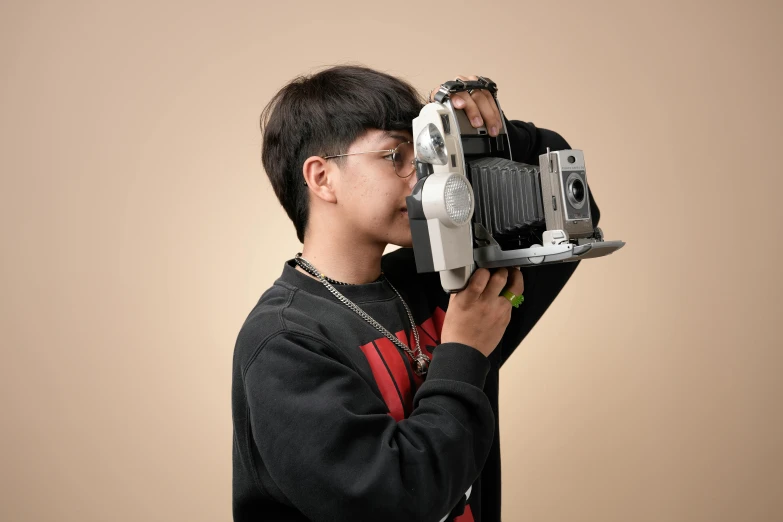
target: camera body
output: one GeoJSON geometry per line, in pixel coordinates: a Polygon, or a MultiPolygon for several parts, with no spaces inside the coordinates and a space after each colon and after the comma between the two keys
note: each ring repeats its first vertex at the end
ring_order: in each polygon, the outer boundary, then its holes
{"type": "Polygon", "coordinates": [[[581,150],[553,151],[539,158],[540,162],[541,195],[544,208],[547,227],[552,229],[565,231],[572,238],[584,238],[593,237],[595,232],[593,227],[588,195],[584,156],[581,150]]]}
{"type": "Polygon", "coordinates": [[[498,136],[490,136],[484,127],[474,128],[463,110],[457,109],[451,104],[450,95],[463,90],[481,88],[489,90],[497,100],[495,83],[481,77],[479,82],[447,81],[436,94],[435,102],[425,105],[412,123],[418,181],[407,201],[417,272],[440,272],[442,287],[449,293],[463,289],[476,267],[526,266],[575,261],[608,255],[625,245],[623,241],[604,241],[601,228],[593,228],[584,156],[581,150],[548,151],[539,157],[539,166],[515,162],[512,156],[505,120],[498,136]]]}

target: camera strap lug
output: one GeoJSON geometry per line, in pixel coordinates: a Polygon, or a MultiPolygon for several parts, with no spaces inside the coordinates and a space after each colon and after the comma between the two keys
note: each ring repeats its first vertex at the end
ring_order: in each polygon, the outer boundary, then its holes
{"type": "Polygon", "coordinates": [[[556,172],[556,167],[555,162],[556,154],[552,153],[549,147],[547,147],[546,152],[547,159],[549,164],[549,172],[556,172]]]}

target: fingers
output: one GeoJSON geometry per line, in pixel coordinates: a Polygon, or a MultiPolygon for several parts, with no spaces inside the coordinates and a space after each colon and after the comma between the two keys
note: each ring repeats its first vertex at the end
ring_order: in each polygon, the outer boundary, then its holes
{"type": "Polygon", "coordinates": [[[464,110],[474,128],[486,126],[489,134],[493,136],[497,136],[502,126],[502,120],[497,105],[491,95],[487,91],[481,90],[475,90],[471,96],[467,92],[456,93],[451,96],[452,102],[455,108],[464,110]]]}
{"type": "MultiPolygon", "coordinates": [[[[451,94],[452,105],[453,104],[455,108],[464,110],[470,121],[472,126],[475,128],[484,126],[484,120],[482,117],[481,111],[474,98],[466,92],[451,94]]],[[[478,92],[474,90],[474,94],[478,92]]]]}
{"type": "Polygon", "coordinates": [[[504,268],[498,268],[491,276],[482,294],[482,298],[494,299],[498,296],[506,285],[509,273],[508,269],[504,268]]]}
{"type": "Polygon", "coordinates": [[[479,299],[483,293],[490,279],[491,274],[486,268],[479,268],[472,275],[466,288],[460,293],[465,295],[471,302],[479,299]]]}
{"type": "Polygon", "coordinates": [[[510,271],[508,278],[507,283],[505,288],[515,295],[520,295],[524,293],[524,279],[521,270],[513,267],[510,271]]]}
{"type": "Polygon", "coordinates": [[[490,135],[497,136],[502,126],[502,122],[499,110],[493,97],[487,90],[476,90],[470,97],[475,101],[481,116],[490,135]]]}
{"type": "MultiPolygon", "coordinates": [[[[491,136],[496,136],[502,127],[502,122],[501,115],[493,96],[488,91],[481,89],[477,89],[471,94],[464,92],[456,93],[451,95],[452,104],[455,108],[464,110],[474,128],[485,126],[491,136]]],[[[464,81],[473,80],[478,80],[478,76],[459,76],[456,78],[464,81]]]]}
{"type": "MultiPolygon", "coordinates": [[[[455,93],[450,96],[452,103],[455,108],[464,110],[474,128],[485,126],[490,136],[497,136],[503,127],[503,123],[501,114],[494,97],[487,91],[483,89],[477,89],[471,94],[464,92],[455,93]]],[[[479,80],[478,76],[457,76],[455,79],[466,81],[470,80],[475,81],[479,80]]],[[[429,99],[430,102],[434,101],[434,96],[439,87],[430,90],[429,99]]]]}

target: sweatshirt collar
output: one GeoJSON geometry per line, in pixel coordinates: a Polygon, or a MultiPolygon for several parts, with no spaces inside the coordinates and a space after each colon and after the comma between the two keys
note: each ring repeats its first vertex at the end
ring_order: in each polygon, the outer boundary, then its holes
{"type": "MultiPolygon", "coordinates": [[[[391,299],[397,297],[385,278],[378,282],[358,285],[339,285],[334,287],[347,298],[356,303],[391,299]]],[[[291,259],[285,262],[283,270],[279,280],[306,292],[314,295],[331,298],[337,301],[336,297],[319,281],[297,270],[295,261],[291,259]]]]}

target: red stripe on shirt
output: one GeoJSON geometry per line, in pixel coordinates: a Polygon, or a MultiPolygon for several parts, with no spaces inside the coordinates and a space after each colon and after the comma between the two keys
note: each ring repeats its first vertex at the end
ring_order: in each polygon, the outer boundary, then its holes
{"type": "MultiPolygon", "coordinates": [[[[384,363],[375,347],[374,343],[371,342],[360,347],[368,361],[375,380],[391,416],[398,422],[405,417],[403,406],[392,378],[384,363]]],[[[391,344],[390,341],[385,341],[391,344]]]]}
{"type": "Polygon", "coordinates": [[[474,519],[470,505],[466,505],[463,514],[455,518],[454,517],[454,522],[474,522],[474,519]]]}
{"type": "Polygon", "coordinates": [[[437,339],[440,340],[441,338],[441,334],[445,317],[446,312],[442,309],[440,307],[436,307],[434,311],[432,319],[435,329],[437,335],[437,339]]]}
{"type": "MultiPolygon", "coordinates": [[[[400,355],[399,349],[384,336],[372,342],[360,347],[368,360],[374,377],[381,393],[393,418],[398,421],[406,417],[405,412],[412,411],[413,396],[425,380],[412,372],[415,387],[411,390],[410,379],[406,366],[410,367],[411,363],[409,356],[405,354],[405,360],[400,355]]],[[[441,308],[437,307],[434,311],[433,316],[417,326],[422,352],[432,359],[432,349],[439,344],[445,313],[441,308]]],[[[412,332],[408,332],[408,340],[403,330],[396,333],[396,337],[409,347],[415,346],[415,339],[412,332]]]]}
{"type": "MultiPolygon", "coordinates": [[[[406,363],[401,356],[398,348],[388,339],[384,337],[375,341],[382,356],[390,370],[392,376],[403,399],[404,411],[408,412],[412,411],[412,399],[411,386],[408,372],[406,368],[406,363]]],[[[403,332],[398,332],[397,337],[405,344],[403,332]]],[[[410,357],[405,353],[406,358],[410,357]]]]}
{"type": "Polygon", "coordinates": [[[433,317],[423,322],[420,326],[420,330],[423,331],[429,341],[430,342],[435,345],[439,344],[440,332],[436,332],[433,317]]]}

